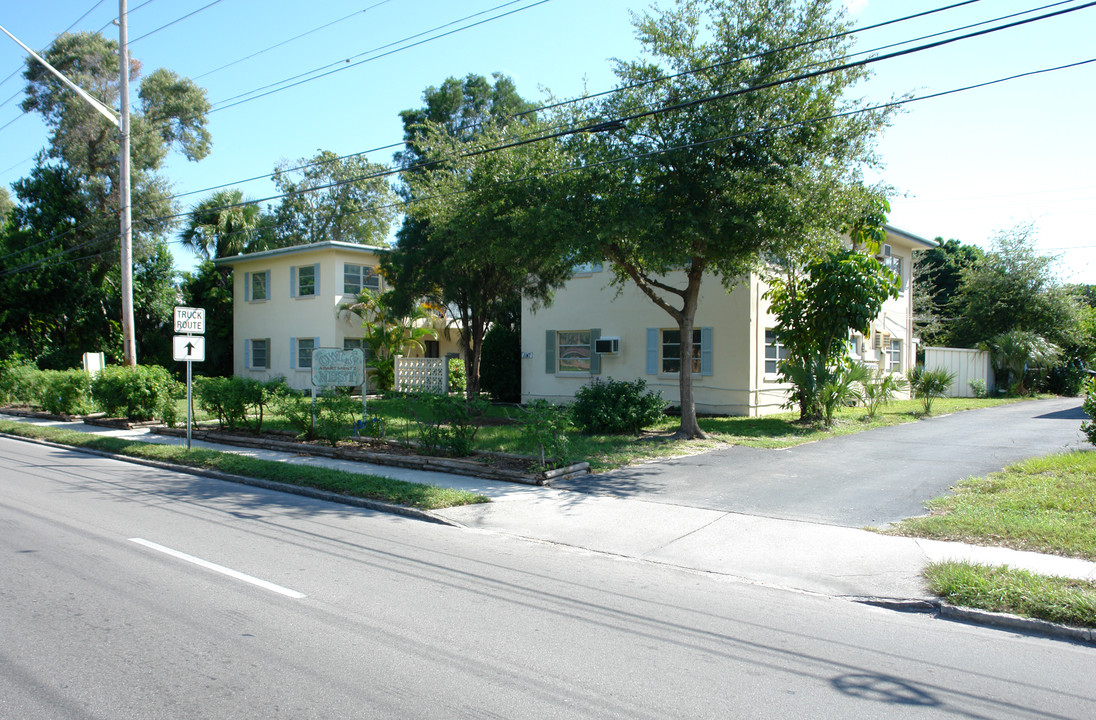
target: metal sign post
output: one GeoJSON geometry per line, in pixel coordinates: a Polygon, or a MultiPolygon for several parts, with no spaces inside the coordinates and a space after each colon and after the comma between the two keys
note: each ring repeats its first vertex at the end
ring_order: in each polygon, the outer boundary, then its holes
{"type": "Polygon", "coordinates": [[[192,381],[192,363],[205,361],[205,339],[203,335],[205,327],[205,310],[202,308],[174,307],[174,331],[178,333],[182,332],[187,334],[173,336],[173,355],[175,360],[186,362],[187,368],[186,402],[187,408],[187,450],[191,450],[192,440],[193,412],[192,381]]]}

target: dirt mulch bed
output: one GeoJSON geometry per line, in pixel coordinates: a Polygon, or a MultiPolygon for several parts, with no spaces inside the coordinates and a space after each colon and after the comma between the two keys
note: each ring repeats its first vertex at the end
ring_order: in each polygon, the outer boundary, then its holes
{"type": "MultiPolygon", "coordinates": [[[[342,441],[335,447],[321,441],[308,441],[297,439],[290,433],[233,431],[192,428],[192,438],[205,441],[327,457],[369,463],[457,474],[536,485],[547,485],[555,480],[589,473],[589,464],[584,462],[545,471],[537,471],[531,458],[503,453],[477,452],[470,457],[460,458],[425,455],[416,447],[390,441],[362,440],[342,441]]],[[[158,426],[149,429],[154,433],[182,437],[186,435],[186,428],[169,428],[158,426]]]]}

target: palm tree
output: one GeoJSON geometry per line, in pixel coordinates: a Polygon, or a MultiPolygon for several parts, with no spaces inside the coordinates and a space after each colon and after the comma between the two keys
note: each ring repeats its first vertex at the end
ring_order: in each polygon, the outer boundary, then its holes
{"type": "Polygon", "coordinates": [[[182,244],[206,260],[247,252],[257,237],[262,223],[262,213],[258,205],[244,198],[242,191],[235,189],[217,191],[198,204],[190,212],[187,224],[180,237],[182,244]]]}
{"type": "Polygon", "coordinates": [[[407,316],[399,317],[391,309],[389,292],[381,294],[363,287],[353,301],[341,303],[337,311],[339,315],[352,314],[362,318],[364,331],[363,342],[369,353],[368,362],[379,390],[390,390],[394,382],[395,357],[410,348],[424,349],[423,341],[428,338],[437,339],[438,334],[433,325],[434,316],[425,304],[417,304],[407,316]]]}
{"type": "Polygon", "coordinates": [[[1018,395],[1025,395],[1024,378],[1029,366],[1048,367],[1057,361],[1061,354],[1061,349],[1057,346],[1034,332],[1018,330],[1011,330],[991,338],[986,344],[993,358],[995,366],[1008,369],[1010,383],[1016,383],[1018,395]]]}

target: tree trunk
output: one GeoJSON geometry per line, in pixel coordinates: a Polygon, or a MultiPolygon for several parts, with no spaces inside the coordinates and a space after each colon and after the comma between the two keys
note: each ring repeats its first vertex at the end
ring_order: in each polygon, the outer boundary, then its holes
{"type": "Polygon", "coordinates": [[[688,274],[688,285],[685,292],[683,309],[678,318],[681,343],[680,348],[679,386],[681,416],[679,429],[674,436],[679,439],[702,439],[708,437],[698,425],[693,390],[693,336],[695,315],[698,303],[701,275],[699,271],[691,270],[688,274]]]}

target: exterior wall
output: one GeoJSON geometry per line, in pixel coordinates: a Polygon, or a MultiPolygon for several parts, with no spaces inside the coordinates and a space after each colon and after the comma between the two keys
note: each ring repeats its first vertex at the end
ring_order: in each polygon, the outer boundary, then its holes
{"type": "MultiPolygon", "coordinates": [[[[579,387],[591,381],[593,377],[623,379],[644,378],[650,390],[658,390],[671,405],[680,402],[678,374],[662,372],[660,352],[657,357],[656,372],[648,373],[648,331],[676,330],[676,325],[667,313],[657,307],[632,284],[619,289],[608,286],[612,276],[607,270],[577,275],[560,290],[551,306],[534,311],[527,302],[522,305],[522,400],[544,398],[557,402],[570,401],[579,387]],[[620,352],[614,355],[600,355],[600,372],[547,372],[547,365],[554,356],[548,354],[546,333],[595,329],[603,337],[620,337],[620,352]]],[[[757,293],[756,280],[745,281],[728,294],[716,280],[707,277],[703,283],[695,325],[696,329],[711,328],[711,373],[693,375],[697,411],[703,413],[748,414],[755,394],[750,381],[751,358],[757,353],[752,331],[751,306],[757,293]]]]}
{"type": "Polygon", "coordinates": [[[925,368],[931,370],[939,367],[957,375],[947,393],[947,397],[974,397],[975,393],[970,386],[971,381],[981,380],[991,392],[995,386],[995,379],[989,352],[969,349],[925,347],[925,368]]]}
{"type": "MultiPolygon", "coordinates": [[[[609,286],[612,276],[608,268],[586,267],[594,272],[579,272],[556,295],[553,305],[535,310],[526,302],[522,308],[522,402],[540,398],[569,403],[578,389],[594,377],[624,379],[643,378],[671,404],[680,402],[677,374],[649,370],[647,334],[650,330],[677,329],[671,318],[630,282],[619,288],[609,286]],[[600,367],[587,373],[558,372],[558,358],[553,366],[548,333],[589,329],[602,337],[620,337],[620,353],[600,356],[600,367]]],[[[775,373],[766,372],[766,332],[776,323],[763,296],[768,286],[756,275],[750,275],[728,294],[716,277],[705,276],[694,327],[711,329],[711,374],[693,374],[697,413],[758,416],[784,410],[790,386],[779,382],[775,373]]],[[[855,356],[861,363],[903,374],[913,366],[916,354],[912,332],[912,273],[914,249],[932,247],[932,243],[895,230],[889,237],[890,262],[903,278],[899,297],[887,302],[865,337],[859,337],[860,352],[855,356]]],[[[683,277],[667,277],[669,285],[683,286],[683,277]]]]}
{"type": "MultiPolygon", "coordinates": [[[[263,381],[283,376],[291,387],[302,390],[312,389],[310,368],[299,368],[293,353],[295,338],[315,338],[315,347],[343,348],[345,339],[360,339],[363,335],[362,318],[337,311],[340,303],[353,301],[353,294],[344,294],[344,266],[348,263],[371,267],[379,265],[379,249],[339,243],[321,243],[313,246],[303,246],[223,259],[219,263],[233,266],[233,353],[235,374],[263,381]],[[299,297],[292,287],[300,267],[317,266],[318,289],[315,295],[299,297]],[[251,340],[269,340],[269,368],[253,367],[247,354],[251,340]],[[266,300],[252,298],[249,284],[252,274],[270,273],[266,300]]],[[[440,356],[459,351],[456,334],[449,340],[439,331],[440,356]]],[[[414,351],[410,356],[423,356],[422,351],[414,351]]],[[[385,290],[384,280],[380,279],[380,291],[385,290]]]]}

